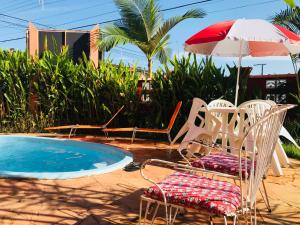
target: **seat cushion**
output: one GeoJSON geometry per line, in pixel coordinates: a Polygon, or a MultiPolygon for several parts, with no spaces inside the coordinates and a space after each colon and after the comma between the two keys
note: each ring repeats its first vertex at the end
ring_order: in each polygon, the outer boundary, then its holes
{"type": "MultiPolygon", "coordinates": [[[[239,176],[239,158],[240,157],[229,154],[223,153],[214,153],[216,154],[211,154],[203,157],[192,162],[192,166],[198,168],[203,168],[205,169],[223,173],[236,176],[239,176]]],[[[246,159],[247,163],[247,169],[246,167],[245,158],[242,158],[242,175],[244,178],[249,176],[251,168],[251,161],[250,159],[246,159]]]]}
{"type": "MultiPolygon", "coordinates": [[[[167,177],[162,181],[158,183],[164,192],[168,203],[169,203],[199,210],[204,210],[215,215],[225,215],[227,216],[234,215],[236,211],[240,206],[240,189],[237,185],[223,181],[215,180],[201,176],[191,174],[187,173],[177,172],[167,177]]],[[[148,197],[157,200],[163,201],[163,196],[158,187],[154,185],[143,192],[148,197]]]]}

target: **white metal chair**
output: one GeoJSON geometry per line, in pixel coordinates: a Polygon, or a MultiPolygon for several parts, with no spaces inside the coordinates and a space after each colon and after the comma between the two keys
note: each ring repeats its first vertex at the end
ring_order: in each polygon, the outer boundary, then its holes
{"type": "MultiPolygon", "coordinates": [[[[277,153],[279,157],[278,157],[281,164],[281,165],[286,166],[290,164],[290,162],[283,148],[280,138],[279,139],[276,148],[276,153],[277,153]]],[[[283,125],[280,131],[280,136],[284,137],[285,138],[291,142],[299,149],[300,149],[300,148],[296,141],[295,140],[284,126],[283,125]]],[[[270,100],[266,100],[269,104],[273,106],[277,104],[274,101],[270,100]]]]}
{"type": "MultiPolygon", "coordinates": [[[[237,150],[241,148],[247,149],[248,152],[252,151],[257,153],[257,150],[253,144],[254,135],[248,132],[249,128],[257,122],[265,115],[267,111],[271,110],[270,104],[262,100],[254,100],[242,104],[233,115],[229,124],[228,133],[229,144],[230,148],[231,154],[227,154],[227,148],[221,147],[219,149],[221,153],[212,154],[199,158],[191,153],[184,154],[180,149],[179,152],[188,163],[193,166],[215,171],[229,174],[233,175],[237,175],[237,167],[238,159],[237,160],[238,151],[237,150]],[[246,140],[244,140],[246,132],[248,134],[246,140]]],[[[271,208],[269,202],[267,191],[263,180],[263,188],[264,196],[261,191],[262,196],[267,208],[271,213],[271,208]]],[[[281,169],[278,159],[276,152],[273,152],[273,159],[271,164],[274,171],[277,172],[279,167],[281,169]]],[[[194,146],[197,144],[193,142],[194,146]]]]}
{"type": "MultiPolygon", "coordinates": [[[[276,106],[276,103],[272,101],[268,100],[253,100],[242,103],[239,107],[240,108],[244,108],[246,111],[246,113],[251,124],[255,123],[256,121],[264,115],[264,112],[272,107],[276,106]]],[[[276,145],[273,157],[272,164],[272,169],[274,173],[274,175],[278,176],[282,176],[283,175],[283,171],[281,167],[281,165],[285,167],[286,166],[290,163],[288,158],[282,146],[280,139],[278,139],[277,145],[276,145]]],[[[282,125],[281,129],[281,131],[283,127],[282,125]]]]}
{"type": "MultiPolygon", "coordinates": [[[[288,106],[280,106],[272,109],[262,118],[253,125],[250,128],[243,138],[243,142],[247,141],[248,135],[251,134],[251,138],[257,151],[248,151],[242,147],[239,149],[238,162],[238,175],[232,175],[210,171],[205,169],[192,167],[188,165],[179,164],[155,159],[151,159],[144,162],[141,168],[141,175],[154,185],[145,190],[140,202],[140,214],[139,224],[146,224],[150,219],[150,224],[154,224],[159,209],[163,208],[165,216],[164,219],[167,225],[174,225],[178,211],[186,208],[207,213],[210,217],[212,225],[214,216],[220,216],[224,218],[224,224],[227,224],[227,218],[232,216],[234,225],[241,214],[248,223],[257,224],[256,213],[256,195],[259,189],[261,182],[269,167],[282,123],[284,119],[288,106]],[[144,174],[148,164],[164,166],[170,167],[177,171],[159,182],[156,182],[144,174]],[[239,185],[223,180],[226,178],[234,178],[239,180],[239,185]]],[[[150,174],[154,175],[152,169],[150,174]]]]}

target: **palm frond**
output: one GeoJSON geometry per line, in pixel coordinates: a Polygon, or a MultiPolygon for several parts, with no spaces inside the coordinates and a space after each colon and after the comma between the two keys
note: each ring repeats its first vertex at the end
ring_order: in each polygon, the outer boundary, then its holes
{"type": "Polygon", "coordinates": [[[178,24],[183,21],[187,19],[194,18],[202,18],[206,15],[204,11],[193,9],[195,10],[190,10],[181,16],[175,16],[171,18],[164,22],[162,26],[159,29],[156,34],[151,40],[151,42],[156,43],[157,43],[173,28],[178,24]]]}
{"type": "Polygon", "coordinates": [[[271,21],[275,24],[281,25],[282,26],[294,32],[299,34],[300,32],[300,8],[298,7],[294,8],[288,8],[280,12],[273,17],[271,17],[271,21]]]}
{"type": "Polygon", "coordinates": [[[133,39],[126,34],[128,33],[125,32],[120,28],[114,25],[104,28],[101,32],[101,39],[99,39],[98,44],[98,48],[103,51],[107,51],[116,46],[120,44],[124,45],[125,44],[134,42],[134,39],[133,39]]]}
{"type": "Polygon", "coordinates": [[[147,13],[149,14],[148,10],[146,9],[149,9],[149,5],[151,1],[145,0],[115,0],[115,2],[120,10],[121,20],[116,25],[123,28],[125,30],[130,31],[131,35],[141,40],[146,41],[150,39],[151,33],[148,23],[147,18],[147,13]]]}
{"type": "Polygon", "coordinates": [[[143,13],[145,16],[147,22],[147,26],[149,30],[150,36],[148,40],[154,36],[160,27],[163,21],[163,18],[161,12],[160,14],[160,9],[158,4],[153,0],[150,0],[149,3],[145,9],[143,13]]]}
{"type": "MultiPolygon", "coordinates": [[[[131,43],[137,46],[146,56],[150,63],[155,54],[162,62],[166,62],[169,55],[170,51],[167,47],[168,41],[169,39],[168,32],[178,24],[184,20],[191,18],[201,18],[205,16],[205,13],[201,10],[190,10],[180,16],[173,17],[164,22],[163,21],[162,13],[156,0],[114,0],[120,11],[121,19],[113,25],[103,29],[101,39],[98,43],[100,50],[109,50],[117,45],[131,43]]],[[[151,78],[152,64],[148,63],[148,68],[151,78]]]]}
{"type": "Polygon", "coordinates": [[[166,63],[169,58],[171,51],[172,50],[167,47],[169,43],[170,35],[168,35],[164,37],[152,51],[151,53],[151,57],[155,56],[159,59],[161,63],[166,63]]]}
{"type": "Polygon", "coordinates": [[[171,49],[167,47],[163,48],[160,48],[157,52],[156,56],[157,58],[161,63],[166,64],[168,61],[170,57],[171,53],[171,49]]]}

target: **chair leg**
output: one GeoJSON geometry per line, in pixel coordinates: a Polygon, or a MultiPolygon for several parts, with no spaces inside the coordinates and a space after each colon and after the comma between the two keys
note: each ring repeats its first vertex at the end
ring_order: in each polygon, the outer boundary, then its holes
{"type": "Polygon", "coordinates": [[[133,143],[136,135],[136,131],[134,129],[133,131],[131,141],[131,143],[133,143]]]}
{"type": "Polygon", "coordinates": [[[175,222],[176,217],[179,211],[179,208],[176,208],[175,211],[172,222],[173,225],[175,222]]]}
{"type": "Polygon", "coordinates": [[[269,199],[267,191],[264,180],[263,178],[262,183],[263,187],[265,196],[265,203],[268,210],[268,212],[270,212],[271,214],[272,210],[269,202],[269,199]]]}
{"type": "Polygon", "coordinates": [[[104,130],[104,133],[107,140],[108,138],[108,132],[105,132],[104,130]]]}
{"type": "Polygon", "coordinates": [[[157,204],[154,211],[151,222],[151,225],[153,225],[157,214],[158,210],[160,206],[160,205],[158,202],[157,204]]]}
{"type": "Polygon", "coordinates": [[[236,225],[237,219],[237,215],[235,215],[233,219],[233,225],[236,225]]]}
{"type": "Polygon", "coordinates": [[[290,163],[290,162],[282,146],[282,144],[280,140],[281,139],[278,139],[275,149],[275,150],[277,153],[280,164],[284,167],[287,167],[290,163]]]}
{"type": "Polygon", "coordinates": [[[227,225],[227,218],[228,217],[224,216],[224,225],[227,225]]]}
{"type": "Polygon", "coordinates": [[[140,201],[140,205],[139,214],[139,225],[141,225],[142,215],[143,199],[141,197],[140,201]]]}
{"type": "Polygon", "coordinates": [[[71,128],[69,134],[68,138],[70,139],[72,135],[73,129],[74,128],[71,128]]]}
{"type": "Polygon", "coordinates": [[[169,144],[173,143],[172,142],[172,138],[171,140],[170,132],[167,133],[169,144]]]}
{"type": "Polygon", "coordinates": [[[149,224],[154,225],[155,220],[159,209],[161,207],[163,208],[166,214],[165,221],[166,219],[166,225],[174,225],[177,216],[179,211],[184,209],[183,207],[175,205],[168,204],[166,209],[166,205],[162,202],[146,198],[142,196],[140,200],[139,219],[139,225],[144,225],[149,224]],[[146,203],[146,209],[144,204],[142,203],[144,202],[146,203]],[[145,210],[143,213],[143,206],[145,210]],[[148,217],[150,217],[149,220],[148,219],[147,221],[148,217]]]}
{"type": "Polygon", "coordinates": [[[211,215],[210,218],[210,225],[213,225],[213,219],[211,215]]]}

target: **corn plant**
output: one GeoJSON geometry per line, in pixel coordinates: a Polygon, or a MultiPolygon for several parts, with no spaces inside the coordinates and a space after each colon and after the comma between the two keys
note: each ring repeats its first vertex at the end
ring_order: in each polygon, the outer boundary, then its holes
{"type": "Polygon", "coordinates": [[[0,131],[16,131],[20,132],[39,131],[45,126],[61,124],[76,123],[102,123],[123,104],[129,107],[128,115],[135,113],[129,110],[133,102],[139,103],[135,93],[137,88],[138,74],[134,68],[132,69],[122,63],[115,65],[110,61],[104,61],[97,70],[84,54],[82,58],[76,65],[69,56],[67,48],[63,48],[60,52],[55,52],[45,51],[40,57],[34,61],[25,52],[15,51],[17,52],[0,51],[0,131]]]}
{"type": "Polygon", "coordinates": [[[153,91],[151,92],[151,96],[153,113],[152,120],[148,122],[157,126],[165,126],[168,121],[169,116],[172,112],[174,106],[179,100],[183,101],[183,106],[181,112],[180,124],[182,124],[185,120],[191,105],[192,100],[195,96],[204,99],[207,103],[214,99],[224,98],[230,101],[234,101],[234,91],[236,76],[236,69],[228,67],[230,74],[229,76],[225,75],[225,69],[215,65],[211,57],[208,57],[198,60],[194,54],[190,54],[186,57],[179,58],[175,57],[170,61],[170,65],[165,65],[159,70],[157,72],[152,82],[153,91]]]}

